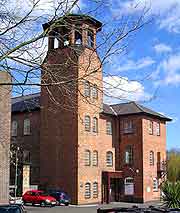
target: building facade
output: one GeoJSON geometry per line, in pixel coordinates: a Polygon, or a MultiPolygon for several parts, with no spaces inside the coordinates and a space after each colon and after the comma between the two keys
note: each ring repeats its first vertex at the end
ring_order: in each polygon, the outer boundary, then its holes
{"type": "MultiPolygon", "coordinates": [[[[102,67],[100,59],[96,51],[96,34],[101,30],[102,24],[93,18],[88,16],[76,15],[70,15],[64,20],[60,19],[58,27],[49,33],[49,49],[44,63],[42,67],[42,83],[51,84],[49,88],[41,87],[41,93],[13,99],[12,114],[12,143],[21,145],[24,158],[29,155],[30,175],[30,185],[45,189],[60,189],[66,191],[70,196],[73,204],[80,204],[95,203],[117,201],[126,201],[143,202],[159,198],[160,194],[159,186],[161,182],[163,173],[165,169],[166,153],[166,121],[170,121],[170,119],[134,102],[112,105],[103,104],[103,90],[102,67]],[[52,73],[58,83],[67,82],[58,87],[53,85],[54,79],[52,73]],[[67,25],[65,28],[61,21],[66,21],[67,25]],[[55,45],[56,38],[58,42],[57,49],[55,45]]],[[[45,31],[50,23],[43,25],[45,31]]],[[[21,164],[25,164],[24,159],[21,164]]]]}
{"type": "MultiPolygon", "coordinates": [[[[10,144],[10,135],[11,115],[11,87],[8,85],[0,85],[0,133],[1,131],[0,138],[0,188],[0,204],[7,203],[9,202],[9,164],[10,144]]],[[[0,72],[0,83],[7,83],[7,84],[11,82],[11,79],[8,73],[1,71],[0,72]]]]}

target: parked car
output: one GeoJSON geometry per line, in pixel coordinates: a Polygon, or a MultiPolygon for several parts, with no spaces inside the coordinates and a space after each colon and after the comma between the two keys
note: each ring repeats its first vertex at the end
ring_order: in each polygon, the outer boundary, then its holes
{"type": "Polygon", "coordinates": [[[11,196],[10,194],[9,197],[9,204],[13,204],[20,205],[20,206],[23,205],[23,202],[21,197],[16,198],[11,196]]]}
{"type": "Polygon", "coordinates": [[[61,204],[68,206],[70,203],[70,197],[67,195],[68,194],[60,190],[48,190],[48,194],[56,199],[57,203],[57,205],[63,205],[61,204]]]}
{"type": "Polygon", "coordinates": [[[27,210],[26,212],[23,206],[15,205],[0,205],[0,213],[27,213],[27,210]]]}
{"type": "Polygon", "coordinates": [[[56,199],[48,194],[41,190],[30,190],[26,192],[22,197],[22,198],[24,205],[28,203],[31,203],[32,205],[39,204],[42,206],[40,207],[51,206],[55,206],[56,204],[56,199]]]}

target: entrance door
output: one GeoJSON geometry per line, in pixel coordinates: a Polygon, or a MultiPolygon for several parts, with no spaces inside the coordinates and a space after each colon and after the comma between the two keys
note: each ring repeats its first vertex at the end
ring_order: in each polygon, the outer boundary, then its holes
{"type": "Polygon", "coordinates": [[[122,189],[122,182],[120,178],[111,178],[110,181],[110,189],[109,194],[110,198],[110,202],[116,202],[120,201],[122,189]]]}

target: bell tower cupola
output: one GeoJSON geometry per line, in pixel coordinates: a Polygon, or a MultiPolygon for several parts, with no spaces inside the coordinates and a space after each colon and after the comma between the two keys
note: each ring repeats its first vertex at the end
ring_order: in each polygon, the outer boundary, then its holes
{"type": "Polygon", "coordinates": [[[55,48],[60,48],[62,49],[69,46],[75,46],[77,45],[95,49],[96,47],[96,36],[97,32],[101,31],[102,25],[102,23],[95,19],[91,17],[86,15],[76,14],[69,14],[49,23],[43,24],[43,29],[48,31],[48,50],[57,49],[55,48]]]}

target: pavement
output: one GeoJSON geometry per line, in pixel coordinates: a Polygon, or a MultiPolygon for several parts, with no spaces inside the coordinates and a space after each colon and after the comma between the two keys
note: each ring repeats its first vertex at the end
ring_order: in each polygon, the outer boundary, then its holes
{"type": "Polygon", "coordinates": [[[100,208],[105,208],[122,207],[131,207],[134,205],[141,207],[147,207],[151,205],[156,206],[162,205],[162,203],[156,202],[150,202],[142,204],[131,203],[117,202],[119,203],[114,203],[103,205],[83,205],[77,206],[73,205],[67,206],[61,206],[49,207],[31,206],[25,206],[27,213],[38,213],[42,212],[55,213],[97,213],[97,209],[100,208]]]}

